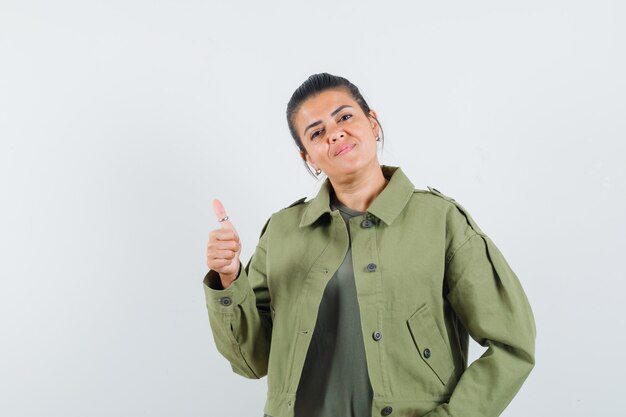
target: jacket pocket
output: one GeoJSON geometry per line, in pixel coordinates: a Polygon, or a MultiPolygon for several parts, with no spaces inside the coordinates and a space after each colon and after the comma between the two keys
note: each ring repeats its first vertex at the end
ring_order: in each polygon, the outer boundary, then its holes
{"type": "Polygon", "coordinates": [[[444,340],[429,309],[428,304],[424,304],[407,320],[408,326],[412,336],[417,352],[420,357],[429,367],[442,383],[444,385],[448,382],[454,370],[454,366],[450,350],[444,340]]]}

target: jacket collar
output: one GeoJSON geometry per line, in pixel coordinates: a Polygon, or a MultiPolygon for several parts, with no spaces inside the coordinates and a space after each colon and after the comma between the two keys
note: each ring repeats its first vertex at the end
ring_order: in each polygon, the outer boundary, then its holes
{"type": "MultiPolygon", "coordinates": [[[[381,167],[384,177],[390,181],[383,190],[372,202],[366,211],[380,219],[388,225],[390,225],[403,209],[409,200],[413,193],[415,188],[412,183],[399,167],[382,165],[381,167]]],[[[330,190],[332,186],[327,177],[315,198],[310,201],[302,216],[299,227],[309,226],[325,213],[330,213],[330,190]]]]}

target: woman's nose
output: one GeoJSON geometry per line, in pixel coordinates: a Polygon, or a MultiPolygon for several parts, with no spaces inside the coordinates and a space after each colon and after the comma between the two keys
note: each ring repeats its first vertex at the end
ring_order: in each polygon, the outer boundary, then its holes
{"type": "Polygon", "coordinates": [[[336,142],[340,137],[342,140],[345,134],[341,129],[335,129],[337,130],[332,131],[329,137],[331,141],[332,142],[336,142]]]}

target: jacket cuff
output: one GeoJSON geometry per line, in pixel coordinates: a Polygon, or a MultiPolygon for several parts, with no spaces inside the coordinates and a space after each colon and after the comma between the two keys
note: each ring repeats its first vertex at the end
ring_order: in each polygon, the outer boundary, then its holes
{"type": "Polygon", "coordinates": [[[224,289],[221,284],[220,274],[213,270],[209,270],[203,280],[203,284],[207,307],[212,310],[227,312],[232,310],[234,306],[242,304],[246,297],[252,290],[251,286],[248,279],[247,274],[244,268],[240,268],[239,275],[228,288],[224,289]]]}

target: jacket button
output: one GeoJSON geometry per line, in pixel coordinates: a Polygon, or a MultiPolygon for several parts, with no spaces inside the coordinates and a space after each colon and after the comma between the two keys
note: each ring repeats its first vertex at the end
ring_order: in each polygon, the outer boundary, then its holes
{"type": "Polygon", "coordinates": [[[374,226],[374,222],[373,221],[369,219],[366,219],[361,222],[361,227],[364,228],[370,228],[374,226]]]}
{"type": "Polygon", "coordinates": [[[219,300],[219,301],[222,305],[227,306],[231,304],[231,300],[230,297],[221,297],[219,300]]]}
{"type": "Polygon", "coordinates": [[[368,272],[372,272],[376,271],[377,266],[375,265],[377,264],[371,263],[367,265],[367,268],[368,272]]]}
{"type": "Polygon", "coordinates": [[[392,412],[393,410],[391,406],[385,406],[381,411],[381,415],[384,416],[389,416],[392,412]]]}
{"type": "Polygon", "coordinates": [[[381,332],[377,330],[372,335],[373,339],[377,341],[378,341],[382,338],[382,334],[381,332]]]}
{"type": "Polygon", "coordinates": [[[429,358],[431,356],[431,352],[429,348],[425,348],[423,352],[423,356],[426,358],[429,358]]]}

